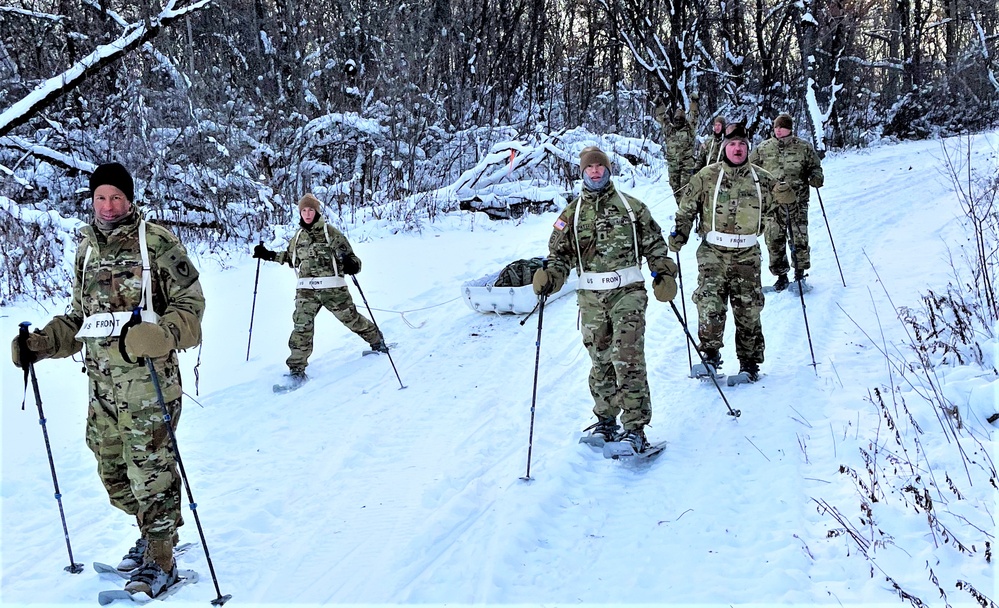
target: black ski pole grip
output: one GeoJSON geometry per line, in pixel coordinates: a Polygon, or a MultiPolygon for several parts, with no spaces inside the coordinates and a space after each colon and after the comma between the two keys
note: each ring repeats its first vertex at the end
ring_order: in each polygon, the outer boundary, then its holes
{"type": "Polygon", "coordinates": [[[126,334],[130,328],[141,323],[141,305],[133,310],[132,315],[128,321],[122,326],[119,337],[119,350],[122,357],[127,363],[133,363],[139,365],[144,365],[145,361],[142,357],[138,357],[133,361],[129,356],[126,349],[125,342],[126,334]]]}
{"type": "Polygon", "coordinates": [[[28,338],[29,334],[28,329],[31,323],[24,321],[19,324],[18,342],[19,358],[19,366],[24,370],[26,377],[28,372],[28,367],[38,360],[36,355],[28,348],[28,338]]]}

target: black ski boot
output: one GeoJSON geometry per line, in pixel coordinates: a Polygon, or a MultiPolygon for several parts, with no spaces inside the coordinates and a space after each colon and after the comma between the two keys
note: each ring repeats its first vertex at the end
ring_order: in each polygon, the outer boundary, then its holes
{"type": "Polygon", "coordinates": [[[781,273],[778,277],[777,281],[774,283],[773,287],[776,292],[781,292],[785,290],[789,286],[789,282],[788,277],[786,273],[781,273]]]}
{"type": "Polygon", "coordinates": [[[121,572],[130,572],[141,566],[144,560],[147,546],[147,540],[140,537],[136,542],[123,557],[121,561],[117,566],[117,570],[121,572]]]}
{"type": "Polygon", "coordinates": [[[647,449],[649,444],[642,428],[627,430],[618,438],[618,442],[629,442],[636,453],[642,453],[647,449]]]}
{"type": "Polygon", "coordinates": [[[370,345],[371,350],[380,353],[386,354],[389,352],[389,348],[383,339],[375,343],[370,345]]]}
{"type": "Polygon", "coordinates": [[[794,276],[794,281],[797,282],[803,280],[807,275],[805,274],[805,270],[801,269],[795,269],[794,276]]]}
{"type": "Polygon", "coordinates": [[[754,361],[745,361],[740,363],[740,373],[745,373],[750,383],[751,382],[755,382],[759,380],[759,364],[754,361]]]}
{"type": "Polygon", "coordinates": [[[591,431],[589,436],[592,438],[599,438],[606,442],[614,441],[620,428],[615,419],[613,418],[602,418],[594,426],[591,431]]]}
{"type": "Polygon", "coordinates": [[[178,579],[176,565],[172,568],[170,572],[166,572],[155,562],[150,561],[145,563],[132,573],[129,581],[124,589],[131,594],[144,593],[153,598],[157,597],[172,585],[176,583],[178,579]]]}

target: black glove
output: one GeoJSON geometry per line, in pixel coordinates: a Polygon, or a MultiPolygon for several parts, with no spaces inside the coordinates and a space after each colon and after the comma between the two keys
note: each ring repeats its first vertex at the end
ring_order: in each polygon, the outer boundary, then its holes
{"type": "Polygon", "coordinates": [[[254,258],[261,259],[267,261],[274,261],[276,258],[276,252],[270,250],[261,244],[257,244],[254,248],[252,257],[254,258]]]}
{"type": "Polygon", "coordinates": [[[340,260],[340,270],[346,275],[355,275],[359,273],[361,269],[361,261],[357,256],[351,253],[340,260]]]}

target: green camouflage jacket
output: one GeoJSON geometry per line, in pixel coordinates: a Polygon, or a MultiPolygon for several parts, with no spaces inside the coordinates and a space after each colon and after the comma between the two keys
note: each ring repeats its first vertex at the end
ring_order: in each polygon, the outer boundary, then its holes
{"type": "MultiPolygon", "coordinates": [[[[98,313],[130,312],[140,305],[142,298],[142,262],[139,240],[140,215],[134,210],[132,216],[106,234],[92,225],[85,226],[80,232],[82,236],[75,258],[75,280],[71,305],[67,313],[56,317],[41,331],[53,341],[54,357],[66,357],[75,354],[86,343],[90,358],[96,353],[107,353],[109,360],[101,364],[127,365],[119,355],[116,337],[76,339],[85,318],[98,313]]],[[[179,350],[189,348],[201,343],[201,324],[205,303],[198,272],[178,238],[166,229],[150,222],[145,222],[146,239],[151,273],[151,307],[159,316],[158,324],[172,332],[179,350]]]]}
{"type": "Polygon", "coordinates": [[[700,147],[697,162],[697,168],[698,170],[716,162],[723,161],[721,147],[722,137],[716,135],[712,132],[700,147]]]}
{"type": "Polygon", "coordinates": [[[299,278],[344,276],[339,267],[342,260],[353,253],[352,247],[344,235],[334,227],[327,225],[320,215],[310,226],[300,229],[291,240],[287,250],[277,254],[275,261],[282,264],[286,263],[296,269],[299,278]]]}
{"type": "Polygon", "coordinates": [[[824,177],[819,158],[813,147],[802,139],[792,135],[782,141],[774,137],[767,139],[750,153],[750,162],[760,165],[779,180],[787,181],[795,192],[798,202],[807,202],[809,198],[809,186],[820,187],[824,184],[824,177]]]}
{"type": "Polygon", "coordinates": [[[549,269],[563,280],[567,277],[571,268],[589,272],[610,272],[640,265],[642,260],[636,259],[635,235],[637,234],[639,256],[646,258],[650,270],[658,273],[667,272],[668,249],[659,226],[644,203],[628,195],[624,195],[635,215],[634,225],[616,187],[612,183],[599,193],[586,190],[566,207],[557,220],[549,241],[549,269]],[[574,218],[579,207],[578,235],[574,218]],[[581,251],[577,252],[577,237],[581,251]],[[581,257],[583,268],[578,268],[581,257]]]}
{"type": "Polygon", "coordinates": [[[698,102],[692,99],[689,106],[683,126],[677,126],[672,122],[661,122],[665,143],[665,155],[670,172],[686,172],[691,174],[697,170],[697,161],[695,150],[697,146],[696,129],[698,114],[698,102]]]}
{"type": "Polygon", "coordinates": [[[689,188],[681,200],[676,216],[676,241],[686,244],[695,219],[699,221],[697,231],[703,238],[710,230],[730,234],[745,235],[762,234],[766,218],[775,216],[778,205],[772,191],[777,182],[771,174],[759,167],[747,162],[740,167],[732,167],[723,161],[706,166],[692,177],[689,188]],[[717,189],[719,176],[722,171],[721,186],[717,189]],[[759,189],[754,181],[753,172],[759,181],[759,189]],[[716,188],[718,192],[716,205],[715,200],[716,188]],[[712,207],[714,215],[712,224],[712,207]]]}

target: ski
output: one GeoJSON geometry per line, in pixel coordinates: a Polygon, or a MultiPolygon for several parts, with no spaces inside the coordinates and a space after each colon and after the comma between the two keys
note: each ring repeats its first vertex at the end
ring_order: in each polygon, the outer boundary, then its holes
{"type": "Polygon", "coordinates": [[[726,382],[727,386],[732,387],[741,384],[752,384],[758,381],[764,376],[761,373],[756,381],[750,379],[748,372],[740,372],[737,374],[726,376],[726,382]]]}
{"type": "MultiPolygon", "coordinates": [[[[799,295],[798,282],[791,281],[790,285],[781,292],[777,292],[772,285],[763,286],[762,290],[764,294],[777,293],[781,293],[785,292],[797,296],[799,295]]],[[[807,294],[813,289],[812,285],[804,279],[800,281],[803,287],[803,292],[807,294]]]]}
{"type": "Polygon", "coordinates": [[[705,382],[709,381],[713,375],[718,380],[724,380],[726,375],[716,370],[712,364],[697,363],[692,366],[690,372],[690,377],[699,379],[705,382]]]}
{"type": "Polygon", "coordinates": [[[296,390],[305,384],[310,379],[306,376],[297,379],[289,374],[285,374],[287,379],[284,383],[280,383],[273,385],[273,392],[277,394],[284,394],[296,390]]]}
{"type": "MultiPolygon", "coordinates": [[[[375,354],[386,354],[382,352],[375,350],[368,349],[362,351],[362,356],[374,355],[375,354]]],[[[397,346],[397,343],[388,343],[386,346],[391,350],[397,346]]]]}
{"type": "Polygon", "coordinates": [[[585,435],[579,438],[579,443],[590,447],[594,449],[594,451],[602,452],[603,447],[606,442],[602,436],[596,435],[585,435]]]}
{"type": "MultiPolygon", "coordinates": [[[[103,575],[111,575],[126,580],[130,580],[131,570],[124,571],[120,570],[116,567],[109,564],[98,562],[93,562],[93,567],[96,572],[103,575]]],[[[197,546],[197,543],[183,543],[176,546],[173,553],[174,557],[176,558],[184,554],[189,550],[197,546]]]]}
{"type": "Polygon", "coordinates": [[[649,445],[643,452],[635,452],[631,443],[626,441],[605,442],[602,449],[604,457],[616,460],[624,458],[636,461],[648,460],[657,456],[663,452],[667,444],[665,441],[649,445]]]}
{"type": "Polygon", "coordinates": [[[144,593],[130,593],[123,589],[108,590],[99,592],[98,597],[99,604],[103,606],[110,604],[117,601],[125,601],[137,604],[146,604],[154,599],[158,600],[162,600],[177,592],[180,588],[198,581],[198,573],[192,570],[178,570],[178,580],[154,598],[144,593]]]}

